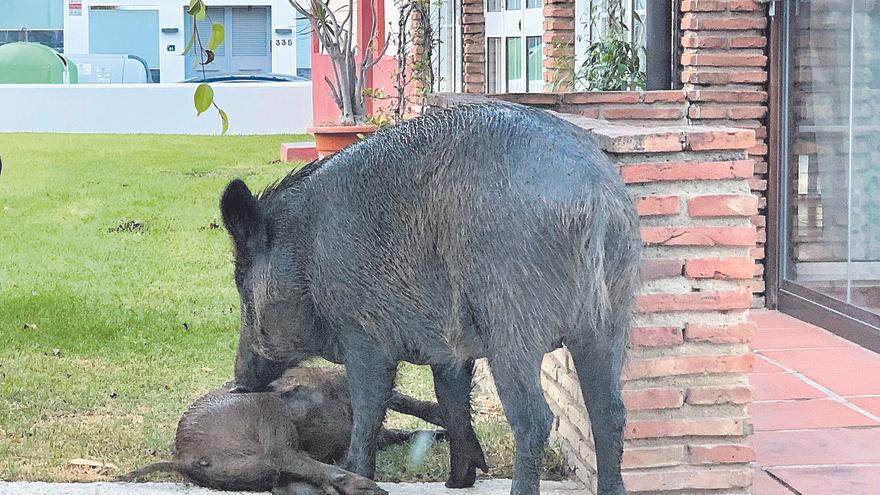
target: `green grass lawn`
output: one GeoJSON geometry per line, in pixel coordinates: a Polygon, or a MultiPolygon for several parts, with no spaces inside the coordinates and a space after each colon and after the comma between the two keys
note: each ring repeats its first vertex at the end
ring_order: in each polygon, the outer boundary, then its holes
{"type": "MultiPolygon", "coordinates": [[[[4,163],[0,179],[0,480],[93,480],[115,475],[167,456],[177,420],[192,400],[230,379],[237,340],[238,310],[228,239],[222,227],[217,205],[220,191],[231,178],[240,177],[257,190],[287,172],[291,165],[276,162],[279,143],[300,140],[305,136],[215,137],[0,134],[0,155],[4,163]],[[116,467],[90,468],[70,464],[77,457],[111,463],[116,467]]],[[[444,480],[447,472],[447,445],[438,443],[421,466],[408,465],[408,446],[399,446],[380,455],[379,477],[388,480],[444,480]]],[[[509,476],[513,446],[511,434],[498,408],[478,401],[477,428],[495,476],[509,476]]],[[[404,365],[397,383],[401,389],[425,399],[433,396],[429,369],[404,365]]],[[[389,422],[398,427],[427,427],[416,420],[390,415],[389,422]]],[[[559,470],[559,456],[549,449],[548,478],[559,470]]]]}

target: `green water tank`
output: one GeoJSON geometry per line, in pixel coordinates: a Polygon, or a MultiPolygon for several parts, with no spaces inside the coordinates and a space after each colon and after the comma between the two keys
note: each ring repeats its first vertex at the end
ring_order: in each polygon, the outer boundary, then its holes
{"type": "Polygon", "coordinates": [[[50,47],[38,43],[24,42],[16,42],[0,46],[0,84],[18,83],[23,84],[51,84],[76,83],[78,78],[76,66],[50,47]]]}

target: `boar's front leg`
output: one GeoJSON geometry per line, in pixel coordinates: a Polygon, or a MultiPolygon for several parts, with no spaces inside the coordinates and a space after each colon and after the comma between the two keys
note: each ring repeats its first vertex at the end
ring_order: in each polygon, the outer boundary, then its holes
{"type": "Polygon", "coordinates": [[[473,486],[476,479],[476,467],[486,472],[488,468],[482,450],[472,426],[471,405],[471,392],[474,364],[472,360],[462,365],[432,366],[436,396],[445,425],[446,433],[450,446],[450,476],[445,485],[450,488],[461,488],[473,486]]]}
{"type": "Polygon", "coordinates": [[[347,381],[352,404],[353,422],[349,449],[341,464],[345,468],[368,478],[373,478],[375,471],[377,444],[385,416],[387,404],[391,394],[396,374],[396,363],[384,357],[380,350],[360,348],[357,353],[349,351],[344,360],[347,381]]]}

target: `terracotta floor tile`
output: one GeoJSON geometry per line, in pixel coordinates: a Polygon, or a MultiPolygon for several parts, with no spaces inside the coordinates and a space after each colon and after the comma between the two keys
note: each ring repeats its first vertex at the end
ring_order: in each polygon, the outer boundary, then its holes
{"type": "Polygon", "coordinates": [[[760,468],[755,467],[753,470],[753,478],[752,491],[753,495],[791,495],[793,493],[776,480],[771,477],[760,468]]]}
{"type": "Polygon", "coordinates": [[[853,344],[822,329],[815,327],[796,327],[798,328],[774,329],[759,329],[755,334],[751,343],[751,348],[755,350],[792,349],[799,348],[853,347],[853,344]]]}
{"type": "Polygon", "coordinates": [[[868,395],[880,395],[880,367],[870,368],[833,369],[808,367],[800,371],[807,377],[841,396],[868,395]]]}
{"type": "Polygon", "coordinates": [[[880,466],[832,466],[828,467],[790,468],[770,468],[771,472],[790,485],[803,495],[838,495],[875,494],[880,493],[880,466]]]}
{"type": "Polygon", "coordinates": [[[767,359],[763,359],[760,355],[757,355],[755,360],[754,373],[764,373],[785,372],[784,369],[772,363],[770,363],[767,359]]]}
{"type": "Polygon", "coordinates": [[[824,399],[778,402],[758,402],[750,404],[748,408],[755,431],[822,428],[830,428],[860,426],[880,426],[879,423],[835,401],[824,399]]]}
{"type": "Polygon", "coordinates": [[[764,329],[787,328],[808,326],[812,325],[780,312],[763,310],[752,310],[749,315],[749,319],[758,324],[759,328],[764,329]]]}
{"type": "Polygon", "coordinates": [[[762,466],[773,466],[823,464],[880,464],[880,427],[876,428],[861,428],[783,431],[756,431],[750,439],[756,449],[757,462],[762,466]]]}
{"type": "Polygon", "coordinates": [[[761,373],[749,375],[749,380],[754,390],[754,401],[812,399],[823,398],[828,397],[823,392],[792,375],[787,373],[761,373]]]}
{"type": "Polygon", "coordinates": [[[788,367],[801,372],[818,369],[836,369],[855,370],[875,368],[880,367],[880,356],[872,352],[858,347],[849,347],[821,349],[774,350],[760,351],[760,354],[765,356],[788,367]]]}
{"type": "Polygon", "coordinates": [[[880,396],[875,397],[862,397],[848,398],[849,401],[876,416],[880,416],[880,396]]]}

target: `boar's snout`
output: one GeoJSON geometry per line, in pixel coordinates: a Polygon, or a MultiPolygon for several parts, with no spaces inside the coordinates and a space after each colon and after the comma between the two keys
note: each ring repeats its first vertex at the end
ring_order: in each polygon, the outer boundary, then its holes
{"type": "Polygon", "coordinates": [[[288,367],[287,363],[271,360],[255,352],[247,342],[241,340],[236,357],[234,378],[231,393],[266,392],[270,384],[284,373],[288,367]]]}

